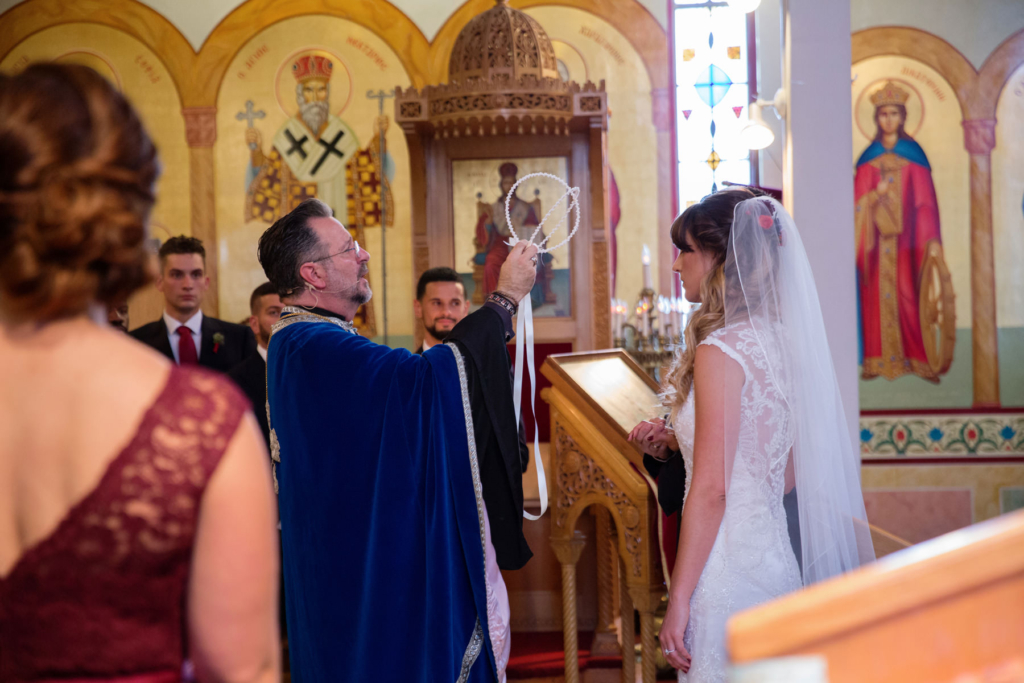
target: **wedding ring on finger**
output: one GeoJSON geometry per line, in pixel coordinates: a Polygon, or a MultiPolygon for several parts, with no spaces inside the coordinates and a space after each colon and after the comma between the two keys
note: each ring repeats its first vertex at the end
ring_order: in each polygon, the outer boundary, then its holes
{"type": "Polygon", "coordinates": [[[538,260],[536,256],[530,258],[533,265],[537,265],[538,260]]]}
{"type": "Polygon", "coordinates": [[[674,649],[670,650],[665,650],[663,651],[666,656],[675,652],[677,651],[674,649]]]}

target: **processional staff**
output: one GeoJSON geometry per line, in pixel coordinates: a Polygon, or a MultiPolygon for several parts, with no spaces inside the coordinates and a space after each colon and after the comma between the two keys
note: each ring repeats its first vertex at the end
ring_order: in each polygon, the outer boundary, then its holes
{"type": "MultiPolygon", "coordinates": [[[[381,229],[381,255],[383,302],[382,308],[384,345],[388,345],[387,283],[386,266],[386,243],[387,207],[385,181],[386,177],[385,166],[385,143],[384,126],[378,124],[379,138],[379,147],[378,154],[380,170],[380,197],[381,217],[380,221],[381,229]]],[[[371,89],[367,93],[367,98],[378,100],[378,123],[384,113],[384,103],[386,99],[393,98],[395,94],[393,89],[388,91],[381,90],[375,91],[371,89]]]]}

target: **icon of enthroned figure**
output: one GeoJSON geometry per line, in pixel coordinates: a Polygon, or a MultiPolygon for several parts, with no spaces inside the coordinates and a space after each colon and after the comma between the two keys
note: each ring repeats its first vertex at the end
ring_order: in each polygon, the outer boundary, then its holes
{"type": "Polygon", "coordinates": [[[858,159],[855,180],[855,213],[857,269],[863,378],[884,377],[890,381],[908,373],[935,383],[950,369],[956,337],[954,299],[950,274],[943,256],[938,205],[931,167],[922,147],[906,131],[907,105],[912,93],[889,80],[869,98],[874,109],[875,137],[858,159]]]}
{"type": "Polygon", "coordinates": [[[330,112],[330,82],[334,66],[328,57],[316,54],[306,54],[297,58],[291,66],[291,73],[294,78],[298,110],[275,133],[269,153],[263,152],[261,131],[254,127],[246,129],[246,141],[250,148],[250,167],[248,171],[246,218],[271,223],[307,198],[316,197],[328,204],[344,219],[348,198],[346,183],[346,166],[356,155],[359,145],[356,135],[346,123],[330,112]]]}
{"type": "MultiPolygon", "coordinates": [[[[519,170],[516,164],[507,161],[499,166],[501,194],[496,201],[489,203],[477,201],[477,221],[474,243],[477,252],[474,258],[474,283],[473,304],[482,304],[490,293],[496,288],[501,267],[511,250],[506,243],[511,235],[505,212],[506,198],[516,183],[519,170]]],[[[529,202],[514,194],[508,208],[515,234],[521,239],[528,240],[538,225],[541,214],[541,202],[538,197],[529,202]]],[[[557,303],[557,297],[551,286],[553,257],[549,252],[540,255],[537,265],[538,277],[530,297],[535,308],[547,303],[557,303]]],[[[541,242],[546,235],[541,230],[535,238],[534,242],[541,242]]],[[[482,198],[482,193],[478,193],[478,200],[482,198]]]]}

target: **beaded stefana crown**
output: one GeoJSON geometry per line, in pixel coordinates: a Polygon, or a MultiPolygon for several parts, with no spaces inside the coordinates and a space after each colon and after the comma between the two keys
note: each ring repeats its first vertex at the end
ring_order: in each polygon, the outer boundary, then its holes
{"type": "Polygon", "coordinates": [[[879,107],[889,105],[905,105],[911,95],[905,90],[896,85],[893,81],[888,81],[884,86],[870,97],[871,102],[875,107],[879,107]]]}

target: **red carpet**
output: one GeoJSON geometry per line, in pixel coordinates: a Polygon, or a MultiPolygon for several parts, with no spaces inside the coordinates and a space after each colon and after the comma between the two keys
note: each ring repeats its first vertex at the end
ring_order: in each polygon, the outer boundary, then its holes
{"type": "MultiPolygon", "coordinates": [[[[510,658],[507,669],[507,679],[512,680],[556,676],[564,675],[564,657],[563,636],[561,632],[520,633],[513,634],[510,658]]],[[[593,632],[579,632],[578,637],[580,670],[595,669],[621,669],[621,656],[609,656],[589,657],[589,651],[593,638],[593,632]]]]}

